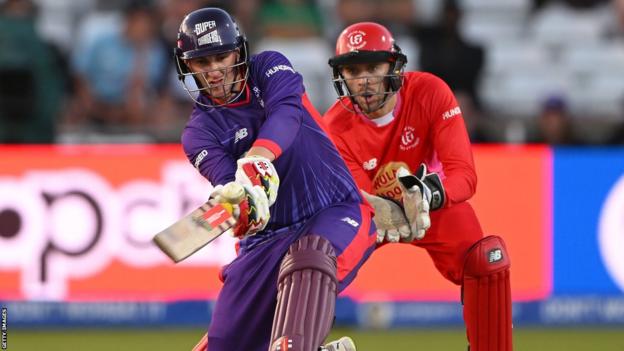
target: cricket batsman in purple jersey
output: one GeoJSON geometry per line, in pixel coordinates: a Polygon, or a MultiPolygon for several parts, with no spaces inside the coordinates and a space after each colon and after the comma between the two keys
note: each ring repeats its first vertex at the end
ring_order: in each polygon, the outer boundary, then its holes
{"type": "Polygon", "coordinates": [[[187,14],[180,27],[175,55],[180,80],[196,103],[181,139],[188,160],[216,187],[211,197],[224,202],[219,190],[229,182],[237,182],[245,188],[245,199],[234,207],[238,221],[232,232],[240,238],[238,256],[222,270],[223,286],[216,303],[207,335],[195,349],[214,351],[279,351],[356,350],[352,341],[346,337],[321,347],[333,323],[336,295],[350,283],[375,247],[376,229],[371,220],[372,209],[362,197],[349,171],[332,143],[314,119],[320,117],[306,96],[301,76],[281,53],[269,51],[250,56],[245,38],[230,15],[219,8],[205,8],[187,14]]]}

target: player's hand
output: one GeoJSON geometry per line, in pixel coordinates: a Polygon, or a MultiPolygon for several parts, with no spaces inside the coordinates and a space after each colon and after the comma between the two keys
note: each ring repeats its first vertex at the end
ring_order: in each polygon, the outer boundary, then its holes
{"type": "Polygon", "coordinates": [[[248,185],[235,182],[231,182],[223,186],[218,185],[210,196],[220,203],[228,203],[233,207],[232,214],[238,220],[233,229],[233,236],[240,238],[255,234],[265,228],[270,218],[269,203],[265,192],[258,186],[252,187],[248,185]],[[226,189],[231,189],[236,187],[242,190],[242,194],[234,196],[228,193],[226,189]]]}
{"type": "Polygon", "coordinates": [[[411,234],[410,226],[402,208],[398,203],[393,200],[369,194],[366,191],[362,190],[362,194],[375,210],[375,216],[373,217],[377,230],[377,243],[379,244],[385,242],[399,242],[400,238],[411,234]]]}
{"type": "Polygon", "coordinates": [[[259,156],[252,156],[248,157],[243,157],[237,161],[237,169],[235,175],[235,180],[239,183],[248,187],[254,188],[257,187],[264,191],[268,200],[268,205],[271,206],[276,200],[280,181],[276,170],[272,163],[266,158],[259,156]]]}

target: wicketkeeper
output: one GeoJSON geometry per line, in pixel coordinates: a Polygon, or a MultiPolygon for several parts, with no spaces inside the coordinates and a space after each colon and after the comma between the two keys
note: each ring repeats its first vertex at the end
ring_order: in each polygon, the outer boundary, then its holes
{"type": "Polygon", "coordinates": [[[477,182],[470,142],[458,103],[450,89],[439,77],[423,72],[403,72],[407,59],[386,28],[376,23],[362,22],[347,27],[338,37],[335,56],[328,61],[333,71],[333,84],[340,98],[324,116],[323,120],[359,186],[376,211],[374,219],[377,226],[378,243],[402,242],[426,249],[436,267],[445,278],[461,287],[467,336],[471,351],[512,351],[510,276],[510,259],[502,238],[498,236],[485,237],[474,211],[467,201],[474,194],[477,182]]]}

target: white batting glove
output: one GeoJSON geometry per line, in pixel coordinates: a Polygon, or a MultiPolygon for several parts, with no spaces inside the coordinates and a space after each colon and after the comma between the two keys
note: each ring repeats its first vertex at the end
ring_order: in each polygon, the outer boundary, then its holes
{"type": "Polygon", "coordinates": [[[403,210],[399,204],[392,200],[370,194],[363,190],[361,190],[362,194],[375,210],[375,214],[373,218],[377,229],[377,243],[379,244],[385,241],[393,243],[399,242],[400,238],[405,236],[409,236],[411,232],[408,222],[403,210]]]}
{"type": "Polygon", "coordinates": [[[402,191],[402,197],[404,210],[410,226],[411,230],[410,234],[401,237],[401,241],[406,242],[412,242],[414,239],[419,240],[424,238],[426,231],[431,225],[429,214],[431,196],[431,191],[419,178],[412,174],[406,169],[402,167],[397,172],[397,178],[402,191]]]}
{"type": "Polygon", "coordinates": [[[242,157],[237,162],[238,167],[235,174],[235,180],[239,183],[251,187],[260,187],[265,193],[270,207],[276,200],[280,182],[279,177],[275,168],[271,161],[266,158],[259,156],[242,157]]]}

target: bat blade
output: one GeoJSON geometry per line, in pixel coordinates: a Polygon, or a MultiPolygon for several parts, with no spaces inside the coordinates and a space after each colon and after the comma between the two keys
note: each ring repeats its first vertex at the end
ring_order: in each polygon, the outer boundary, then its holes
{"type": "Polygon", "coordinates": [[[218,237],[236,224],[236,220],[232,215],[232,207],[228,204],[219,203],[212,199],[207,202],[164,230],[156,234],[153,239],[156,245],[176,263],[181,261],[188,257],[218,237]]]}

